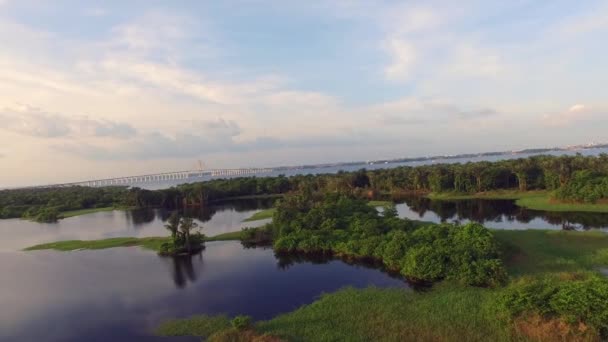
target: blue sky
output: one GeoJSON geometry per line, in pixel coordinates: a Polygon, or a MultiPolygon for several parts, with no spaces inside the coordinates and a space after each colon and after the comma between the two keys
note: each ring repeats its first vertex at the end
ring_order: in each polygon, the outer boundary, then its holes
{"type": "Polygon", "coordinates": [[[295,164],[499,150],[574,144],[607,140],[605,84],[608,79],[605,57],[608,49],[604,41],[608,33],[608,4],[601,1],[316,1],[298,2],[276,1],[56,1],[0,0],[0,163],[3,167],[0,186],[55,182],[194,168],[199,158],[212,168],[295,164]]]}

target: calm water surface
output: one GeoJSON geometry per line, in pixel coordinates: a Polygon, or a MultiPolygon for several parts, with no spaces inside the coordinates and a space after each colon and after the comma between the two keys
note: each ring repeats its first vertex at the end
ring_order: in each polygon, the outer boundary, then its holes
{"type": "MultiPolygon", "coordinates": [[[[159,210],[103,212],[66,219],[54,224],[43,224],[19,220],[0,220],[0,334],[0,341],[147,341],[153,339],[150,332],[163,320],[205,313],[212,314],[224,313],[229,315],[246,314],[258,319],[267,319],[314,301],[321,293],[334,291],[345,286],[408,287],[404,281],[372,268],[347,264],[337,260],[298,260],[277,258],[270,249],[244,249],[239,242],[211,242],[200,255],[188,258],[163,258],[137,247],[117,248],[103,250],[66,252],[48,251],[22,252],[21,248],[38,243],[70,239],[92,239],[120,236],[151,236],[168,235],[163,225],[169,213],[159,210]]],[[[238,230],[245,226],[260,225],[267,221],[243,223],[244,219],[261,209],[271,205],[273,201],[238,201],[213,206],[206,210],[187,213],[198,218],[208,236],[238,230]]]]}
{"type": "Polygon", "coordinates": [[[554,229],[577,230],[600,229],[608,231],[608,213],[562,212],[554,212],[531,210],[518,207],[513,200],[469,200],[447,201],[435,201],[421,197],[404,198],[404,202],[397,205],[397,209],[400,217],[437,223],[444,222],[479,222],[490,228],[501,229],[554,229]]]}
{"type": "Polygon", "coordinates": [[[0,252],[0,341],[138,341],[150,340],[150,332],[161,320],[204,313],[213,314],[225,313],[229,315],[248,314],[257,319],[266,319],[314,301],[321,293],[334,291],[345,286],[366,287],[372,285],[382,287],[407,287],[405,282],[374,269],[351,265],[335,260],[324,263],[297,262],[278,260],[270,249],[244,249],[238,241],[208,243],[201,255],[183,259],[163,258],[152,252],[133,247],[91,251],[61,252],[49,251],[23,252],[0,252]]]}
{"type": "MultiPolygon", "coordinates": [[[[153,252],[134,247],[89,251],[60,252],[52,251],[21,252],[21,248],[38,243],[70,239],[92,239],[121,236],[157,236],[168,235],[163,225],[170,213],[160,210],[103,212],[66,219],[54,224],[43,224],[19,220],[0,220],[0,341],[147,341],[152,339],[151,330],[165,319],[204,313],[248,314],[257,319],[266,319],[314,301],[321,293],[334,291],[345,286],[408,287],[405,282],[373,268],[347,264],[338,260],[290,260],[278,258],[269,249],[244,249],[239,242],[212,242],[200,255],[189,258],[160,258],[153,252]]],[[[588,213],[550,213],[519,208],[511,201],[483,200],[451,201],[434,201],[417,197],[407,199],[397,206],[400,216],[433,222],[478,221],[491,228],[514,229],[530,228],[547,229],[587,229],[608,227],[608,215],[588,213]]],[[[245,218],[273,203],[269,200],[228,202],[187,213],[197,218],[207,236],[237,230],[245,226],[259,225],[268,221],[242,223],[245,218]]]]}
{"type": "MultiPolygon", "coordinates": [[[[48,242],[77,239],[84,240],[131,236],[135,237],[164,236],[168,235],[168,231],[164,227],[165,221],[169,218],[170,212],[158,209],[144,209],[140,210],[101,212],[68,218],[61,220],[56,223],[39,223],[18,219],[0,220],[0,251],[19,250],[32,245],[48,242]]],[[[264,200],[247,200],[231,201],[212,205],[203,210],[197,209],[189,210],[187,214],[196,218],[199,225],[204,227],[202,231],[206,236],[213,236],[218,234],[240,230],[244,227],[254,227],[266,224],[269,220],[249,222],[243,222],[246,218],[263,209],[271,207],[275,200],[268,199],[264,200]]]]}

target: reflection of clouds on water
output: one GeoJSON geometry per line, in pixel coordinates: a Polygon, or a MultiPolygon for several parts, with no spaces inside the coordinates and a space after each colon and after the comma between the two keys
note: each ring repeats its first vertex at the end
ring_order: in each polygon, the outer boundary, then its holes
{"type": "Polygon", "coordinates": [[[404,287],[404,281],[391,278],[377,270],[350,266],[338,261],[317,265],[306,262],[295,265],[284,271],[277,268],[277,261],[271,249],[244,249],[239,242],[210,242],[202,253],[187,260],[158,257],[155,253],[134,247],[89,251],[61,252],[49,251],[0,253],[0,273],[11,277],[0,277],[0,340],[73,340],[104,341],[113,340],[146,341],[150,340],[149,331],[161,320],[198,314],[247,314],[259,319],[265,319],[313,301],[320,293],[333,291],[344,286],[366,287],[370,285],[404,287]]]}

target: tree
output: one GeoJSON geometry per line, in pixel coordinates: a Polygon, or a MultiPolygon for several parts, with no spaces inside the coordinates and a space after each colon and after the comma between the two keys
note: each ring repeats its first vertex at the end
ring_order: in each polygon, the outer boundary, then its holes
{"type": "Polygon", "coordinates": [[[192,230],[197,228],[198,226],[196,222],[194,222],[192,218],[185,217],[181,219],[180,226],[180,231],[184,240],[185,246],[189,254],[190,253],[191,253],[192,248],[191,243],[191,232],[192,230]]]}
{"type": "Polygon", "coordinates": [[[181,218],[181,217],[177,211],[174,211],[169,218],[167,224],[165,224],[165,228],[170,231],[173,240],[175,244],[176,240],[178,233],[179,226],[181,218]]]}

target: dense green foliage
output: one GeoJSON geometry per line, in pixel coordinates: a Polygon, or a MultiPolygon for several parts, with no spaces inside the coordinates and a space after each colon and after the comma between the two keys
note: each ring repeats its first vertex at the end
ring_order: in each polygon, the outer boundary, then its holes
{"type": "Polygon", "coordinates": [[[537,279],[524,278],[512,284],[502,295],[501,302],[502,308],[513,317],[517,317],[535,314],[549,319],[555,317],[571,324],[577,324],[582,323],[593,328],[603,337],[608,338],[608,280],[595,275],[578,274],[568,274],[575,279],[565,279],[554,276],[537,279]]]}
{"type": "Polygon", "coordinates": [[[128,202],[130,191],[123,187],[107,187],[101,188],[79,187],[66,187],[64,188],[28,189],[12,190],[4,190],[0,191],[0,218],[16,218],[20,217],[37,220],[43,222],[54,222],[60,217],[60,213],[70,211],[97,208],[117,207],[131,205],[128,202]]]}
{"type": "Polygon", "coordinates": [[[556,191],[556,197],[565,200],[571,200],[583,202],[594,203],[601,199],[608,199],[608,174],[595,172],[587,170],[575,172],[573,178],[567,183],[556,191]]]}
{"type": "Polygon", "coordinates": [[[470,285],[479,286],[495,286],[505,281],[506,275],[499,256],[499,249],[490,231],[477,223],[464,226],[446,224],[418,226],[411,221],[398,218],[394,206],[387,206],[381,215],[375,208],[367,205],[366,201],[343,195],[330,194],[319,200],[309,194],[303,193],[286,197],[278,202],[273,221],[266,229],[272,231],[274,238],[273,246],[276,252],[332,253],[340,256],[381,260],[388,269],[399,271],[405,276],[413,280],[430,282],[446,279],[454,279],[470,285]]]}
{"type": "Polygon", "coordinates": [[[231,321],[231,326],[234,328],[238,330],[244,330],[250,328],[252,324],[252,319],[250,316],[241,315],[234,317],[231,321]]]}
{"type": "Polygon", "coordinates": [[[178,212],[173,212],[169,218],[165,227],[170,233],[170,241],[163,243],[160,247],[159,255],[174,255],[182,253],[192,254],[193,253],[198,252],[204,248],[205,236],[200,232],[200,228],[193,218],[187,217],[181,217],[178,212]]]}

